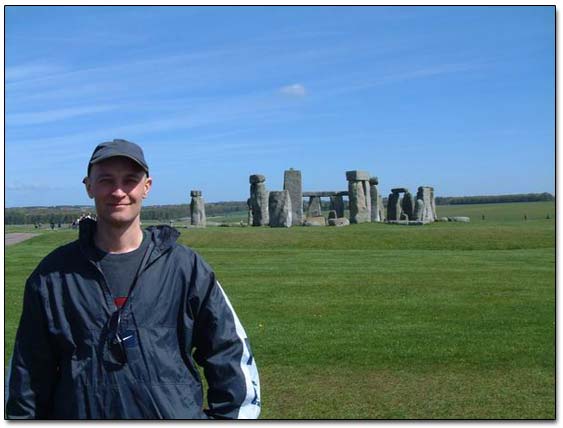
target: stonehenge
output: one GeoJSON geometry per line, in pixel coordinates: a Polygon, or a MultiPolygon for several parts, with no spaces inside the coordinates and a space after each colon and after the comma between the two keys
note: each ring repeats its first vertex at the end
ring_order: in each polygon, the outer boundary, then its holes
{"type": "MultiPolygon", "coordinates": [[[[421,225],[444,220],[438,218],[436,212],[434,188],[430,186],[419,186],[415,197],[406,187],[392,187],[385,208],[379,185],[379,178],[361,170],[350,170],[345,172],[348,190],[303,191],[301,171],[292,168],[284,171],[283,190],[268,191],[265,184],[266,178],[263,174],[253,174],[249,176],[250,196],[246,201],[248,209],[248,225],[257,226],[283,227],[287,228],[298,225],[309,226],[344,226],[369,222],[374,223],[382,222],[396,224],[421,225]],[[328,219],[322,212],[328,208],[328,219]],[[303,202],[308,199],[305,206],[303,202]]],[[[201,190],[191,190],[190,217],[191,225],[195,227],[205,227],[207,223],[204,203],[201,190]]],[[[445,220],[462,222],[469,221],[466,217],[452,217],[445,220]]]]}
{"type": "Polygon", "coordinates": [[[345,174],[349,189],[341,191],[303,191],[301,171],[292,169],[284,171],[283,191],[267,191],[265,184],[266,176],[259,174],[250,175],[250,197],[247,201],[248,209],[248,224],[254,226],[289,227],[297,225],[312,226],[341,226],[371,222],[379,222],[420,225],[437,221],[434,192],[434,188],[429,186],[419,186],[415,198],[405,186],[392,188],[385,208],[379,186],[379,179],[365,171],[355,170],[346,171],[345,174]],[[329,198],[329,214],[328,219],[324,217],[322,198],[329,198]],[[304,209],[304,199],[308,200],[304,209]],[[346,208],[349,214],[346,219],[346,208]]]}
{"type": "Polygon", "coordinates": [[[202,197],[202,192],[199,190],[191,190],[190,194],[191,198],[190,208],[191,222],[191,226],[202,227],[206,227],[206,221],[205,208],[204,201],[202,197]]]}

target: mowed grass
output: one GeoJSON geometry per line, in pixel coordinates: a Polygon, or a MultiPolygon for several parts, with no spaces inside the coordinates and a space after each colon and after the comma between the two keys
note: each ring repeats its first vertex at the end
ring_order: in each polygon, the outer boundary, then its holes
{"type": "MultiPolygon", "coordinates": [[[[386,419],[476,418],[481,419],[555,419],[555,234],[554,203],[541,203],[438,207],[438,216],[471,215],[472,223],[436,223],[420,227],[365,223],[342,228],[231,228],[182,229],[181,242],[194,248],[214,267],[248,333],[260,371],[263,403],[262,418],[287,419],[381,418],[386,419]],[[523,220],[524,209],[529,220],[523,220]]],[[[76,237],[76,231],[53,231],[6,249],[6,358],[10,354],[21,307],[22,285],[39,260],[53,248],[76,237]]]]}

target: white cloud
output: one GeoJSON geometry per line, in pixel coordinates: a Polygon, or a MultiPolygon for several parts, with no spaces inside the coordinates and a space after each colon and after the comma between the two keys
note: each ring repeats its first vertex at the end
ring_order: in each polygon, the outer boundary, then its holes
{"type": "Polygon", "coordinates": [[[293,84],[285,86],[281,88],[280,87],[280,92],[285,95],[296,97],[301,97],[306,96],[307,92],[304,86],[301,84],[295,83],[297,84],[293,84]]]}

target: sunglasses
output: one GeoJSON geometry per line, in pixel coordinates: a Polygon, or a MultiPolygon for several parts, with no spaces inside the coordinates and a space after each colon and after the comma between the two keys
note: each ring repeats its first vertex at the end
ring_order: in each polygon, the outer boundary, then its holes
{"type": "Polygon", "coordinates": [[[114,364],[124,365],[127,361],[127,355],[124,343],[128,338],[124,339],[120,334],[121,314],[121,310],[117,310],[112,315],[109,322],[109,326],[108,343],[110,362],[114,364]]]}

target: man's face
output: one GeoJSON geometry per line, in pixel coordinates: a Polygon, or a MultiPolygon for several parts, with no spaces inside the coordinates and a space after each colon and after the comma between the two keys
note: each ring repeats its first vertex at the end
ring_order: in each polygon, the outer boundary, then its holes
{"type": "Polygon", "coordinates": [[[99,221],[117,226],[121,226],[130,223],[140,216],[142,201],[149,193],[152,183],[152,179],[146,176],[145,171],[134,161],[125,157],[113,157],[92,165],[89,176],[86,182],[86,187],[89,197],[95,200],[96,209],[99,221]]]}

